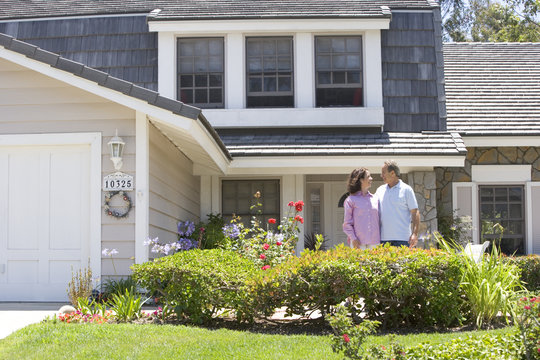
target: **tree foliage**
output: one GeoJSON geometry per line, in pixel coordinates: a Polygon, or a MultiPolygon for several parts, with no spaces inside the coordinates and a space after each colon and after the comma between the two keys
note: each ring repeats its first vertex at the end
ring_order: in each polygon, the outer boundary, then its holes
{"type": "Polygon", "coordinates": [[[501,0],[497,1],[491,0],[441,0],[441,10],[443,21],[444,41],[514,42],[540,42],[540,0],[501,0]]]}

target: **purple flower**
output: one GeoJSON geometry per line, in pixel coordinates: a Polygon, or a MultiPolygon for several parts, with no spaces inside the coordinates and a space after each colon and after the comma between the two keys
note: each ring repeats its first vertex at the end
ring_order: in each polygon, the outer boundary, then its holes
{"type": "Polygon", "coordinates": [[[178,234],[180,237],[184,236],[188,237],[192,235],[195,230],[195,225],[193,222],[189,221],[184,221],[186,222],[178,222],[177,228],[178,232],[178,234]]]}
{"type": "Polygon", "coordinates": [[[117,250],[118,249],[114,249],[108,250],[110,249],[106,248],[102,250],[102,255],[105,256],[111,256],[115,255],[119,253],[117,250]]]}
{"type": "Polygon", "coordinates": [[[236,238],[240,235],[240,231],[239,227],[235,224],[231,224],[224,226],[222,229],[225,236],[232,239],[236,238]]]}

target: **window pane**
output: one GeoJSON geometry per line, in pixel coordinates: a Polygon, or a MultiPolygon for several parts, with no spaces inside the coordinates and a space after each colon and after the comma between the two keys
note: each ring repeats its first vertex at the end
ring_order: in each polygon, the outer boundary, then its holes
{"type": "Polygon", "coordinates": [[[195,55],[201,55],[205,56],[208,55],[208,43],[205,41],[196,41],[195,44],[195,55]]]}
{"type": "Polygon", "coordinates": [[[276,69],[276,58],[274,57],[264,57],[264,71],[275,71],[276,69]]]}
{"type": "Polygon", "coordinates": [[[510,204],[509,207],[510,212],[509,215],[510,218],[518,218],[518,219],[522,218],[522,208],[521,204],[510,204]]]}
{"type": "Polygon", "coordinates": [[[360,38],[354,37],[348,37],[350,38],[346,38],[346,48],[347,52],[360,52],[361,50],[361,42],[360,38]]]}
{"type": "Polygon", "coordinates": [[[184,88],[187,87],[193,87],[193,76],[191,75],[181,75],[180,78],[180,87],[184,88]]]}
{"type": "Polygon", "coordinates": [[[216,87],[214,86],[218,86],[221,87],[223,84],[222,79],[222,75],[212,74],[210,74],[209,77],[209,86],[216,87]]]}
{"type": "Polygon", "coordinates": [[[278,60],[278,70],[292,71],[290,70],[292,69],[291,58],[289,57],[279,57],[278,60]]]}
{"type": "Polygon", "coordinates": [[[493,201],[493,188],[482,188],[481,187],[480,192],[481,201],[493,201]]]}
{"type": "Polygon", "coordinates": [[[223,41],[219,39],[212,39],[208,41],[209,50],[209,54],[212,55],[217,55],[221,57],[222,57],[223,53],[223,41]]]}
{"type": "Polygon", "coordinates": [[[276,54],[276,41],[274,40],[264,40],[263,43],[263,54],[266,55],[272,55],[276,54]]]}
{"type": "Polygon", "coordinates": [[[207,58],[203,57],[196,57],[194,58],[195,66],[195,72],[204,72],[208,71],[207,58]]]}
{"type": "Polygon", "coordinates": [[[207,82],[207,75],[195,75],[195,86],[198,87],[205,87],[208,85],[207,82]]]}
{"type": "Polygon", "coordinates": [[[278,40],[277,41],[277,53],[279,54],[283,54],[287,55],[291,54],[291,43],[289,39],[280,39],[278,40]]]}
{"type": "Polygon", "coordinates": [[[347,69],[359,69],[361,66],[361,59],[359,55],[348,55],[347,58],[347,69]]]}
{"type": "Polygon", "coordinates": [[[481,219],[489,219],[493,217],[494,215],[494,208],[492,204],[482,204],[481,207],[481,219]]]}
{"type": "Polygon", "coordinates": [[[195,54],[194,49],[194,44],[191,42],[181,42],[179,45],[179,51],[181,56],[192,56],[195,54]]]}
{"type": "Polygon", "coordinates": [[[193,59],[191,58],[185,58],[183,57],[179,59],[180,63],[180,72],[183,73],[192,73],[193,71],[193,59]]]}
{"type": "Polygon", "coordinates": [[[276,78],[274,77],[265,77],[264,80],[264,91],[267,92],[272,92],[276,91],[277,84],[276,83],[276,78]]]}
{"type": "Polygon", "coordinates": [[[207,90],[205,89],[196,89],[195,92],[195,103],[207,103],[208,101],[207,94],[207,90]]]}
{"type": "Polygon", "coordinates": [[[345,72],[334,72],[333,75],[333,83],[336,84],[345,84],[345,72]]]}
{"type": "Polygon", "coordinates": [[[292,89],[292,82],[290,77],[279,77],[279,81],[278,88],[279,91],[291,91],[292,89]]]}
{"type": "Polygon", "coordinates": [[[318,83],[321,84],[330,84],[331,82],[331,73],[329,72],[319,72],[318,75],[318,83]]]}
{"type": "Polygon", "coordinates": [[[212,56],[208,58],[208,65],[209,71],[218,72],[218,71],[221,72],[223,71],[223,67],[222,58],[217,56],[212,56]]]}
{"type": "Polygon", "coordinates": [[[347,83],[350,84],[360,84],[361,82],[361,76],[360,72],[348,71],[347,74],[347,83]]]}
{"type": "Polygon", "coordinates": [[[332,64],[334,69],[345,69],[346,67],[346,56],[340,55],[333,57],[333,62],[332,64]]]}
{"type": "Polygon", "coordinates": [[[184,102],[185,103],[193,103],[193,90],[189,89],[182,89],[180,92],[180,101],[184,102]]]}
{"type": "Polygon", "coordinates": [[[248,68],[249,72],[258,72],[262,71],[262,63],[261,58],[257,58],[249,58],[248,61],[248,68]]]}
{"type": "Polygon", "coordinates": [[[260,41],[252,40],[248,40],[247,45],[247,54],[250,56],[262,55],[262,45],[260,41]]]}
{"type": "Polygon", "coordinates": [[[262,79],[258,77],[253,77],[249,79],[249,90],[247,91],[254,92],[261,92],[262,90],[262,79]]]}
{"type": "Polygon", "coordinates": [[[331,57],[326,55],[322,56],[323,55],[319,55],[318,57],[317,55],[317,69],[320,70],[324,70],[331,69],[331,57]]]}
{"type": "Polygon", "coordinates": [[[503,204],[495,204],[495,219],[504,219],[508,217],[508,213],[507,209],[508,205],[505,203],[503,204]]]}
{"type": "Polygon", "coordinates": [[[316,40],[317,46],[317,50],[320,52],[331,52],[332,46],[332,42],[331,38],[327,37],[318,37],[316,40]]]}
{"type": "Polygon", "coordinates": [[[508,189],[506,188],[495,188],[495,201],[498,202],[505,202],[509,199],[507,197],[508,191],[508,189]]]}
{"type": "Polygon", "coordinates": [[[513,188],[509,188],[509,200],[512,201],[522,201],[522,188],[516,187],[511,187],[513,188]]]}
{"type": "Polygon", "coordinates": [[[333,38],[332,41],[332,51],[335,52],[345,52],[345,39],[343,38],[333,38]]]}
{"type": "Polygon", "coordinates": [[[214,103],[221,102],[222,96],[222,90],[220,89],[210,89],[209,92],[210,97],[209,102],[214,103]]]}

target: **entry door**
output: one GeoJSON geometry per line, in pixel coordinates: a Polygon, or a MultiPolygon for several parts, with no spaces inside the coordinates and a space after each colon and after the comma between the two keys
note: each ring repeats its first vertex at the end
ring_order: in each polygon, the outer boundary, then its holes
{"type": "Polygon", "coordinates": [[[89,216],[90,198],[89,187],[90,165],[90,145],[69,145],[63,146],[0,146],[0,301],[61,301],[67,299],[66,288],[73,272],[88,265],[89,253],[89,216]]]}
{"type": "Polygon", "coordinates": [[[329,206],[331,209],[331,215],[332,233],[331,237],[332,241],[332,246],[336,246],[343,243],[343,244],[348,245],[347,241],[347,237],[343,231],[344,209],[342,205],[342,198],[346,193],[345,186],[343,182],[338,182],[334,183],[330,183],[330,189],[331,193],[330,200],[330,204],[326,204],[325,206],[329,206]]]}

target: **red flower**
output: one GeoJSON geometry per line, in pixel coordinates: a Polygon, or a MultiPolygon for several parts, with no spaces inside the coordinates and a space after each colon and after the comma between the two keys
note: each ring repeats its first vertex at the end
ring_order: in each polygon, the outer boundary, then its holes
{"type": "Polygon", "coordinates": [[[269,224],[275,224],[276,223],[276,219],[272,218],[271,217],[268,221],[269,224]]]}
{"type": "Polygon", "coordinates": [[[261,268],[262,270],[266,270],[270,268],[270,265],[266,265],[261,268]]]}
{"type": "Polygon", "coordinates": [[[343,334],[343,338],[346,343],[349,343],[350,341],[350,339],[348,335],[347,334],[343,334]]]}
{"type": "Polygon", "coordinates": [[[279,241],[277,242],[276,243],[277,246],[281,246],[282,244],[283,243],[279,241]]]}
{"type": "Polygon", "coordinates": [[[268,250],[270,246],[269,244],[265,243],[263,246],[264,251],[265,250],[268,250]]]}
{"type": "Polygon", "coordinates": [[[261,258],[262,260],[266,259],[266,255],[264,254],[260,254],[259,258],[260,256],[260,260],[261,258]]]}
{"type": "Polygon", "coordinates": [[[527,305],[523,307],[527,310],[530,310],[532,308],[528,305],[527,305]]]}
{"type": "Polygon", "coordinates": [[[381,348],[386,351],[386,350],[385,346],[381,345],[381,348]]]}
{"type": "Polygon", "coordinates": [[[301,200],[300,200],[295,203],[294,204],[295,208],[297,212],[301,212],[303,208],[304,204],[305,203],[301,200]]]}
{"type": "Polygon", "coordinates": [[[292,201],[291,200],[288,204],[289,207],[295,206],[295,203],[292,201]]]}
{"type": "Polygon", "coordinates": [[[294,219],[294,220],[298,221],[303,224],[304,223],[304,219],[299,215],[296,215],[294,219]]]}

